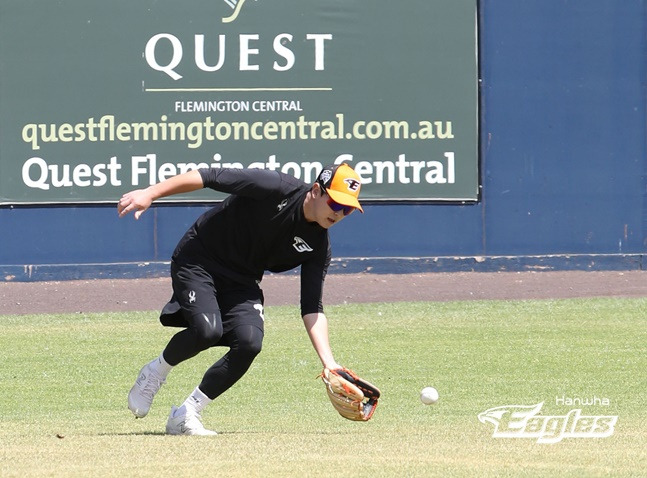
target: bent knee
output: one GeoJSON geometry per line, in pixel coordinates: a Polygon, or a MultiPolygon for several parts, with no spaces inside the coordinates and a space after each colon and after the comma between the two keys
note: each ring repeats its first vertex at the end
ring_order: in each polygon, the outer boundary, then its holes
{"type": "Polygon", "coordinates": [[[259,342],[253,341],[255,342],[246,342],[239,344],[237,352],[244,355],[254,357],[260,353],[262,349],[262,341],[257,341],[259,342]]]}
{"type": "Polygon", "coordinates": [[[263,332],[253,326],[249,326],[249,330],[253,331],[251,333],[239,334],[234,347],[232,347],[232,351],[237,354],[249,357],[254,357],[260,353],[262,349],[263,337],[263,332]]]}
{"type": "Polygon", "coordinates": [[[193,316],[192,325],[196,338],[197,345],[202,349],[206,349],[215,345],[220,341],[223,335],[223,329],[221,321],[216,313],[201,313],[193,316]]]}

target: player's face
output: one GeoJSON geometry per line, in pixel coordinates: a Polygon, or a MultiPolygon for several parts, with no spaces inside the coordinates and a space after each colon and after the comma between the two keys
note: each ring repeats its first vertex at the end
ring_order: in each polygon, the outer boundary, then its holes
{"type": "Polygon", "coordinates": [[[316,192],[315,207],[315,221],[322,227],[327,229],[342,220],[347,215],[353,212],[354,208],[349,208],[345,206],[335,203],[330,197],[322,188],[318,188],[316,192]]]}

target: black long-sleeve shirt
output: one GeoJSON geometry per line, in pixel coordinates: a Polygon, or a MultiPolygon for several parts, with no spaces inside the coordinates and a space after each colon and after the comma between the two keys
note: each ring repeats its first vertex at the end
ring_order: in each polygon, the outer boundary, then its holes
{"type": "Polygon", "coordinates": [[[301,315],[323,311],[322,301],[323,283],[331,258],[331,253],[328,231],[316,223],[306,221],[302,207],[310,186],[292,176],[275,171],[252,169],[199,169],[205,187],[231,194],[225,200],[200,216],[180,241],[173,255],[174,260],[199,262],[214,273],[243,284],[259,283],[265,271],[282,272],[301,266],[301,315]]]}

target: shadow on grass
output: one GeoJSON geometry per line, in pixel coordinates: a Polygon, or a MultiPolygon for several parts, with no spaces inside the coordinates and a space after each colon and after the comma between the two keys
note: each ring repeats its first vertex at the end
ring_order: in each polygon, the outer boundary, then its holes
{"type": "MultiPolygon", "coordinates": [[[[327,435],[331,436],[336,435],[346,435],[346,433],[328,431],[298,432],[292,432],[284,431],[280,432],[258,431],[241,431],[229,430],[227,431],[217,431],[218,435],[267,435],[269,434],[282,436],[297,435],[327,435]]],[[[98,433],[97,436],[113,437],[124,436],[183,436],[181,435],[169,435],[162,431],[135,431],[131,432],[107,433],[98,433]]]]}

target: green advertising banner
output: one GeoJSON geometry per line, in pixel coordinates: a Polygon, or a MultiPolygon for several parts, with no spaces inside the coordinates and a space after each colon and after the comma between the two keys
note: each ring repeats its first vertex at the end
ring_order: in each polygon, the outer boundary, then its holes
{"type": "MultiPolygon", "coordinates": [[[[229,168],[261,168],[285,171],[311,183],[323,165],[344,161],[352,165],[362,178],[364,200],[471,201],[478,200],[478,104],[476,0],[412,0],[407,2],[336,0],[174,0],[0,0],[0,204],[77,203],[115,202],[127,190],[144,187],[196,167],[229,168]]],[[[178,199],[202,201],[224,198],[210,190],[178,199]]]]}

